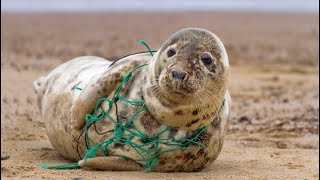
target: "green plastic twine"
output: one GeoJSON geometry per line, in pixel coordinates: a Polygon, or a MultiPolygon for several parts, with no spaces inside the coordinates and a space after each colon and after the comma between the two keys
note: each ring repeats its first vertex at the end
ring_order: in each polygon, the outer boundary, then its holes
{"type": "MultiPolygon", "coordinates": [[[[153,137],[145,135],[134,123],[134,119],[140,114],[149,110],[145,106],[143,99],[139,100],[134,100],[123,97],[120,93],[124,84],[132,78],[134,72],[143,67],[147,66],[149,64],[143,64],[138,66],[132,70],[125,76],[120,84],[115,91],[112,99],[106,98],[100,98],[96,103],[93,114],[87,114],[85,120],[85,139],[87,147],[86,153],[83,159],[85,161],[89,158],[95,157],[95,152],[101,149],[105,156],[111,156],[108,152],[108,146],[114,143],[131,146],[140,157],[140,159],[136,161],[146,164],[145,172],[152,170],[152,168],[158,161],[158,157],[163,154],[177,150],[193,150],[205,148],[205,143],[197,142],[197,138],[205,131],[206,127],[197,130],[191,134],[190,138],[183,138],[179,139],[171,138],[160,138],[163,133],[164,133],[173,129],[170,127],[166,127],[160,131],[153,137]],[[107,118],[114,123],[114,134],[105,140],[91,147],[89,135],[89,128],[91,124],[104,119],[107,118]],[[121,101],[137,107],[141,107],[134,115],[123,124],[119,122],[110,115],[109,112],[119,99],[121,101]],[[108,102],[108,110],[98,115],[98,107],[104,102],[108,102]],[[177,146],[170,149],[158,151],[159,144],[170,146],[177,146]],[[136,138],[144,143],[140,144],[134,143],[131,139],[136,138]],[[197,146],[187,147],[192,144],[197,146]]],[[[39,165],[43,168],[52,169],[73,169],[81,167],[76,163],[53,166],[45,164],[39,165]]],[[[145,45],[148,49],[153,57],[153,53],[145,42],[142,40],[138,42],[145,45]]],[[[117,155],[111,155],[123,158],[129,158],[129,157],[117,155]]]]}
{"type": "Polygon", "coordinates": [[[77,164],[79,163],[71,163],[69,164],[56,165],[40,164],[39,166],[44,169],[62,169],[60,170],[65,169],[77,169],[82,167],[77,164]]]}
{"type": "Polygon", "coordinates": [[[152,57],[154,54],[153,53],[147,44],[146,44],[144,40],[141,40],[137,43],[142,44],[146,46],[148,50],[152,57]]]}

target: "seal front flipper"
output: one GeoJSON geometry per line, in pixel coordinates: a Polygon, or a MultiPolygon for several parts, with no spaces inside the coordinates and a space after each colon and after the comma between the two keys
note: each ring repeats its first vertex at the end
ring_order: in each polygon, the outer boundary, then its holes
{"type": "Polygon", "coordinates": [[[42,98],[44,94],[45,90],[44,92],[44,86],[46,81],[46,77],[43,76],[41,77],[35,81],[33,83],[34,90],[37,95],[37,99],[38,105],[41,111],[41,104],[42,98]]]}
{"type": "Polygon", "coordinates": [[[128,73],[132,69],[140,63],[136,61],[128,61],[128,58],[125,58],[118,61],[113,65],[95,81],[92,82],[83,87],[82,91],[78,98],[74,102],[70,110],[71,114],[71,128],[79,130],[85,125],[85,120],[86,114],[91,114],[94,110],[95,105],[98,99],[104,97],[108,97],[116,88],[123,79],[124,75],[128,73]]]}
{"type": "MultiPolygon", "coordinates": [[[[121,81],[123,77],[123,73],[118,73],[110,72],[109,70],[103,74],[98,80],[89,84],[85,87],[83,88],[81,93],[77,99],[74,102],[70,110],[71,114],[71,128],[78,130],[80,130],[85,124],[85,120],[86,114],[91,114],[93,111],[96,103],[99,98],[106,97],[110,95],[118,85],[121,81]]],[[[121,71],[121,69],[118,70],[121,71]]]]}
{"type": "Polygon", "coordinates": [[[140,171],[144,169],[144,166],[130,159],[126,158],[117,157],[113,156],[109,156],[107,157],[102,157],[88,158],[86,161],[82,160],[78,163],[81,167],[85,167],[102,170],[115,171],[140,171]]]}
{"type": "Polygon", "coordinates": [[[44,84],[45,78],[43,75],[42,77],[41,77],[37,80],[33,82],[34,91],[35,91],[38,96],[40,92],[41,92],[43,84],[44,84]]]}

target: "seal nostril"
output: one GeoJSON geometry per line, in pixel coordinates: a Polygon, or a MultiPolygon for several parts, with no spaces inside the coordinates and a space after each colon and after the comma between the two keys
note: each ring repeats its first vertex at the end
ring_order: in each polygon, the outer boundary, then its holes
{"type": "Polygon", "coordinates": [[[171,70],[173,71],[170,73],[172,73],[172,77],[175,79],[179,79],[183,80],[185,77],[187,73],[182,71],[175,70],[171,70]]]}

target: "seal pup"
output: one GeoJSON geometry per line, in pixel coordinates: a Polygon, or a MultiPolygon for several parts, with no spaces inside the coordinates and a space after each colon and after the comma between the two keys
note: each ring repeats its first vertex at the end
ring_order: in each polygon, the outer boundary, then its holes
{"type": "MultiPolygon", "coordinates": [[[[129,99],[143,99],[148,110],[137,116],[134,120],[135,125],[147,136],[152,137],[166,127],[173,127],[170,131],[161,134],[161,138],[173,138],[177,139],[191,136],[192,132],[204,127],[205,131],[195,140],[206,145],[201,149],[177,150],[159,155],[158,161],[150,170],[160,172],[187,171],[199,171],[211,164],[218,156],[222,148],[224,136],[227,130],[230,113],[231,99],[228,90],[229,63],[227,54],[223,44],[219,38],[211,32],[200,28],[187,28],[174,33],[152,57],[147,53],[141,53],[125,57],[113,63],[102,58],[89,56],[76,58],[59,66],[46,76],[40,78],[34,82],[34,88],[38,98],[38,102],[45,124],[50,142],[57,151],[63,156],[74,161],[79,161],[79,166],[105,170],[143,170],[147,164],[138,161],[140,157],[131,145],[114,143],[108,147],[108,157],[99,151],[94,158],[82,160],[86,153],[86,145],[84,133],[86,114],[92,113],[96,102],[99,98],[106,97],[111,98],[124,77],[129,71],[142,64],[149,63],[146,67],[137,70],[132,77],[122,88],[121,95],[129,99]]],[[[89,139],[90,144],[97,144],[112,136],[115,126],[107,118],[96,123],[88,129],[89,139]]],[[[111,108],[109,113],[123,124],[138,111],[137,107],[118,101],[116,107],[111,108]]],[[[108,110],[108,102],[103,102],[97,110],[101,113],[108,110]]],[[[157,148],[164,151],[170,148],[166,145],[162,144],[157,148]]],[[[133,138],[134,143],[144,145],[143,141],[133,138]]]]}

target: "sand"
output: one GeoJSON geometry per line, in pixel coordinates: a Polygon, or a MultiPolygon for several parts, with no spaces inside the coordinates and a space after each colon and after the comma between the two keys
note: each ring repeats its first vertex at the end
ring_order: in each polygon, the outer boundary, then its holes
{"type": "Polygon", "coordinates": [[[214,12],[163,12],[145,13],[125,12],[123,13],[107,13],[19,14],[1,13],[1,178],[6,179],[319,179],[319,87],[318,48],[319,14],[214,12]],[[115,60],[127,54],[146,50],[143,46],[137,44],[137,40],[144,39],[153,49],[157,50],[170,34],[182,28],[191,26],[207,28],[217,34],[225,44],[231,64],[230,91],[233,100],[231,114],[231,121],[222,152],[216,161],[209,167],[201,172],[187,173],[106,172],[80,169],[76,170],[46,170],[38,167],[39,163],[59,164],[68,162],[55,151],[49,142],[36,101],[36,97],[31,83],[40,76],[45,75],[58,65],[72,58],[83,55],[93,55],[115,60]]]}

